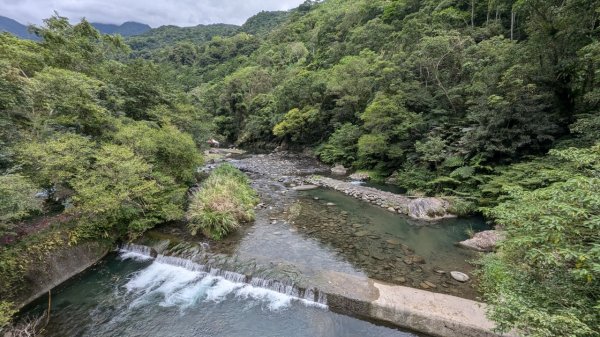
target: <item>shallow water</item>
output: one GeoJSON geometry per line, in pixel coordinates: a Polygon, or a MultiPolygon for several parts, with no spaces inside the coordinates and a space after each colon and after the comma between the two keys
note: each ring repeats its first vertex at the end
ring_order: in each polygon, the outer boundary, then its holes
{"type": "Polygon", "coordinates": [[[483,219],[477,217],[446,219],[431,223],[412,219],[352,198],[334,190],[320,188],[315,190],[297,193],[291,190],[284,194],[271,190],[267,192],[272,198],[281,195],[276,201],[284,211],[259,212],[255,223],[245,231],[238,234],[230,254],[272,265],[290,264],[304,276],[309,278],[322,269],[369,277],[388,282],[474,299],[478,297],[474,280],[463,284],[451,278],[448,272],[456,270],[469,274],[474,268],[469,262],[477,258],[477,253],[456,246],[457,242],[468,238],[468,230],[479,231],[488,228],[483,219]],[[327,206],[328,202],[336,205],[327,206]],[[430,285],[423,285],[426,280],[430,285]]]}
{"type": "MultiPolygon", "coordinates": [[[[221,278],[159,262],[134,253],[125,253],[119,257],[111,255],[98,265],[53,291],[51,320],[44,335],[51,337],[63,337],[86,336],[95,337],[172,336],[176,337],[199,336],[361,336],[412,336],[416,335],[330,312],[326,307],[269,290],[242,283],[237,283],[221,278]]],[[[46,298],[42,298],[25,313],[42,312],[45,308],[46,298]]]]}

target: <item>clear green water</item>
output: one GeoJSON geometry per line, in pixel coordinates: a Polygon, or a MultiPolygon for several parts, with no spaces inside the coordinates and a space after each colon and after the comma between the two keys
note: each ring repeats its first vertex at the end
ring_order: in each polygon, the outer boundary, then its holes
{"type": "MultiPolygon", "coordinates": [[[[113,255],[105,259],[102,263],[54,290],[51,320],[43,336],[60,337],[88,336],[93,337],[159,337],[242,336],[246,337],[281,336],[412,336],[416,335],[330,312],[326,308],[282,294],[240,283],[231,282],[220,278],[143,258],[129,253],[127,259],[113,255]]],[[[47,298],[42,298],[25,313],[43,312],[47,298]]]]}
{"type": "Polygon", "coordinates": [[[360,182],[359,186],[360,185],[362,186],[375,188],[379,190],[398,194],[404,194],[408,191],[406,189],[396,185],[387,184],[383,183],[379,183],[368,181],[365,182],[360,182]]]}
{"type": "MultiPolygon", "coordinates": [[[[483,219],[477,217],[448,219],[432,223],[417,221],[358,200],[333,190],[320,188],[295,195],[280,194],[279,202],[286,202],[279,214],[259,211],[255,223],[232,239],[231,254],[248,259],[255,259],[263,263],[290,264],[310,278],[312,273],[319,270],[331,270],[356,275],[366,276],[391,283],[420,288],[426,280],[436,286],[428,290],[474,299],[479,296],[475,286],[476,278],[471,273],[472,281],[461,283],[451,278],[449,272],[455,270],[470,274],[475,268],[469,263],[477,258],[477,253],[458,247],[455,243],[468,238],[468,230],[479,231],[488,228],[483,219]],[[336,205],[327,206],[328,202],[336,205]]],[[[270,196],[277,192],[269,191],[270,196]]]]}

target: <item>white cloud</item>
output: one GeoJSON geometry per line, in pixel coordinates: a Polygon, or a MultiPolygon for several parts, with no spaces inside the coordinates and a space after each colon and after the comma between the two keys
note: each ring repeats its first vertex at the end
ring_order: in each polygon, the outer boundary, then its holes
{"type": "Polygon", "coordinates": [[[199,24],[220,23],[242,24],[246,19],[262,10],[286,10],[298,6],[304,0],[160,0],[0,0],[0,15],[8,17],[26,24],[32,23],[37,24],[57,11],[60,15],[68,17],[73,21],[78,21],[82,16],[93,22],[121,24],[126,21],[136,21],[148,24],[153,27],[170,24],[181,26],[194,26],[199,24]]]}

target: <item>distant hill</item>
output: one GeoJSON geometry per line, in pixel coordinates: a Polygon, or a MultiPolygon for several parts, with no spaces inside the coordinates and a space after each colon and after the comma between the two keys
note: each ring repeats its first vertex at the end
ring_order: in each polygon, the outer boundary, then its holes
{"type": "Polygon", "coordinates": [[[139,35],[147,32],[152,29],[149,25],[136,22],[126,22],[120,25],[110,24],[94,23],[91,24],[102,33],[107,34],[119,34],[126,37],[131,36],[139,35]]]}
{"type": "Polygon", "coordinates": [[[262,11],[248,19],[242,26],[238,26],[229,24],[219,24],[199,25],[191,27],[182,27],[171,25],[167,25],[152,29],[142,34],[128,38],[127,41],[134,51],[134,56],[138,57],[151,58],[153,54],[158,53],[165,48],[168,48],[180,42],[190,42],[197,45],[201,45],[210,41],[214,36],[229,37],[241,32],[259,36],[264,36],[269,33],[275,28],[289,18],[290,12],[282,11],[262,11]]]}
{"type": "Polygon", "coordinates": [[[286,11],[263,11],[251,17],[241,26],[240,30],[247,33],[261,36],[269,33],[276,27],[283,23],[289,16],[290,12],[286,11]]]}
{"type": "MultiPolygon", "coordinates": [[[[120,25],[97,23],[93,23],[91,24],[103,34],[119,34],[126,37],[139,35],[149,31],[152,29],[149,25],[136,22],[126,22],[120,25]]],[[[34,40],[38,40],[37,36],[28,32],[28,27],[12,19],[0,15],[0,32],[8,32],[21,38],[34,40]]]]}
{"type": "Polygon", "coordinates": [[[0,32],[8,32],[16,36],[26,39],[37,40],[38,38],[37,36],[28,32],[28,27],[12,19],[0,15],[0,32]]]}
{"type": "Polygon", "coordinates": [[[184,41],[199,44],[210,41],[215,36],[231,36],[238,32],[240,27],[235,25],[225,24],[211,24],[209,25],[199,25],[191,27],[181,27],[170,25],[158,27],[138,36],[130,37],[127,41],[134,51],[141,50],[150,51],[160,49],[166,46],[170,46],[178,42],[184,41]]]}

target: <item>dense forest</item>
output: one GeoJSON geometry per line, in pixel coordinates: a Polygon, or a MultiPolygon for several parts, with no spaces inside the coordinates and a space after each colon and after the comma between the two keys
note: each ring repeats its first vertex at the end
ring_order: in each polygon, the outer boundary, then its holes
{"type": "MultiPolygon", "coordinates": [[[[200,150],[208,138],[255,151],[310,151],[327,164],[341,164],[406,188],[413,195],[437,195],[455,198],[461,214],[480,212],[506,232],[506,238],[496,252],[481,259],[482,289],[491,308],[489,314],[503,330],[518,329],[530,336],[600,336],[600,85],[600,0],[330,0],[307,2],[288,12],[262,12],[242,26],[212,25],[187,28],[163,27],[129,39],[99,34],[86,20],[72,26],[65,18],[54,17],[32,30],[41,38],[39,43],[0,34],[0,209],[0,237],[10,243],[1,248],[0,274],[3,282],[17,286],[25,255],[29,254],[35,237],[21,238],[16,234],[23,220],[44,214],[56,220],[48,237],[32,247],[39,249],[86,240],[132,239],[157,224],[184,217],[186,189],[196,181],[194,171],[201,161],[200,150]],[[51,196],[45,205],[35,195],[41,190],[51,196]]],[[[10,288],[0,290],[2,298],[10,299],[10,288]]]]}

